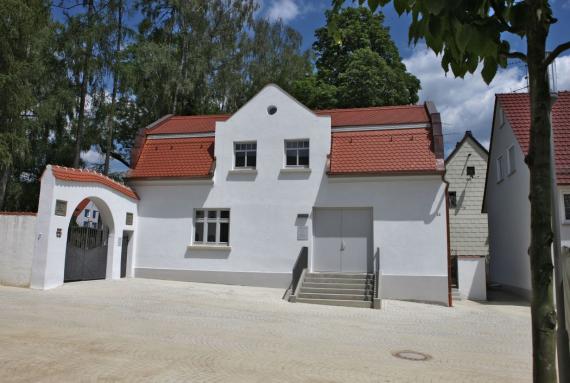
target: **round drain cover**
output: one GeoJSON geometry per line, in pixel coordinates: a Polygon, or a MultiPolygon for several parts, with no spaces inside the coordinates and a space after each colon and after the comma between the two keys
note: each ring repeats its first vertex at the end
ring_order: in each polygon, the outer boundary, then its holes
{"type": "Polygon", "coordinates": [[[426,361],[431,359],[432,357],[430,355],[415,351],[409,350],[403,350],[401,351],[393,352],[392,355],[398,358],[413,361],[426,361]]]}

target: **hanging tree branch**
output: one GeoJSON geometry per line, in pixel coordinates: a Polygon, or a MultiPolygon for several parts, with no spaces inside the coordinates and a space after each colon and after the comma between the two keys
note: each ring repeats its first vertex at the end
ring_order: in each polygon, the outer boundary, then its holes
{"type": "Polygon", "coordinates": [[[524,53],[520,52],[511,52],[507,53],[507,55],[508,58],[515,58],[519,59],[524,62],[526,62],[527,61],[527,57],[524,53]]]}
{"type": "Polygon", "coordinates": [[[570,49],[570,41],[564,43],[557,46],[546,58],[543,65],[547,66],[551,64],[558,56],[566,50],[570,49]]]}

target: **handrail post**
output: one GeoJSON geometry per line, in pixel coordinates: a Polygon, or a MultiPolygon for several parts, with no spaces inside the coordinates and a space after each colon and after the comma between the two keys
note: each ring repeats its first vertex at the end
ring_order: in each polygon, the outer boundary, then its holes
{"type": "Polygon", "coordinates": [[[373,260],[374,274],[374,282],[373,309],[381,309],[381,300],[380,296],[381,284],[380,258],[380,247],[377,247],[376,254],[375,252],[373,260]]]}

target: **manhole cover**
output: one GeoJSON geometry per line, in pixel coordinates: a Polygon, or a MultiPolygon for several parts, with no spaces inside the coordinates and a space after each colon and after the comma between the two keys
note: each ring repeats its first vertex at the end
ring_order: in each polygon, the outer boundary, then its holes
{"type": "Polygon", "coordinates": [[[432,357],[430,355],[415,351],[408,350],[405,350],[401,351],[393,352],[392,355],[398,358],[413,361],[426,361],[431,359],[432,357]]]}

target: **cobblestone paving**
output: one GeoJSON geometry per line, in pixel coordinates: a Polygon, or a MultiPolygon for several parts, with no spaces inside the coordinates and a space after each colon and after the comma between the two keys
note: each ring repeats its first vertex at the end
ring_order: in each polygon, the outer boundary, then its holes
{"type": "Polygon", "coordinates": [[[523,382],[531,380],[530,316],[528,307],[505,304],[482,304],[462,300],[453,308],[407,302],[385,301],[383,310],[375,310],[288,303],[280,299],[283,290],[273,289],[133,279],[71,283],[59,288],[47,291],[0,287],[0,382],[78,382],[82,381],[227,382],[523,382]],[[432,355],[429,361],[398,360],[391,353],[401,350],[412,350],[432,355]]]}

